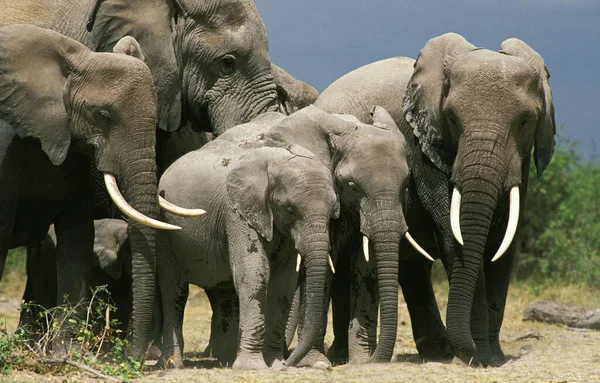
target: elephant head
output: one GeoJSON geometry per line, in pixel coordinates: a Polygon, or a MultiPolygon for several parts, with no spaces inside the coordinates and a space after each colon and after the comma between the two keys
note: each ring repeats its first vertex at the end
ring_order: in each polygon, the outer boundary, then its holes
{"type": "MultiPolygon", "coordinates": [[[[146,225],[164,229],[178,229],[154,219],[158,214],[155,154],[156,94],[151,74],[146,65],[138,59],[121,54],[92,52],[83,45],[56,32],[28,25],[13,25],[0,29],[0,120],[6,121],[22,138],[31,137],[39,140],[42,149],[54,165],[61,165],[69,152],[76,151],[88,154],[105,178],[111,196],[118,207],[131,218],[129,231],[132,247],[135,306],[134,325],[144,328],[150,328],[154,287],[155,240],[156,230],[146,225]],[[116,186],[117,180],[125,198],[116,186]]],[[[134,339],[134,343],[139,345],[133,354],[142,355],[147,341],[134,339]]]]}
{"type": "Polygon", "coordinates": [[[303,257],[307,275],[307,304],[306,319],[309,333],[299,344],[286,363],[293,366],[306,355],[317,339],[323,310],[324,295],[330,248],[329,235],[329,220],[338,217],[340,207],[334,188],[330,171],[310,152],[300,146],[292,145],[286,148],[275,148],[267,147],[251,150],[251,154],[245,156],[227,176],[227,191],[231,202],[237,212],[267,241],[272,241],[276,232],[292,240],[296,250],[303,257]]]}
{"type": "Polygon", "coordinates": [[[551,91],[548,82],[549,74],[540,55],[519,39],[509,39],[502,43],[500,52],[477,48],[458,35],[451,33],[429,40],[420,53],[404,97],[404,114],[418,140],[422,151],[436,167],[445,173],[454,190],[449,215],[453,233],[462,246],[462,256],[456,256],[449,267],[450,283],[447,317],[448,335],[455,354],[467,360],[476,353],[470,330],[470,317],[476,283],[484,260],[493,215],[498,212],[506,224],[504,238],[492,261],[496,260],[508,249],[516,230],[522,198],[526,189],[532,147],[539,175],[550,162],[554,149],[555,122],[551,91]]]}
{"type": "Polygon", "coordinates": [[[94,260],[94,265],[98,267],[114,280],[120,280],[123,271],[130,275],[131,273],[131,259],[122,259],[128,256],[128,228],[127,222],[117,219],[103,219],[95,222],[95,233],[93,250],[95,255],[94,260]]]}
{"type": "Polygon", "coordinates": [[[293,142],[308,148],[330,167],[339,197],[342,211],[360,221],[360,230],[364,238],[363,246],[367,260],[376,263],[381,311],[381,329],[378,345],[372,359],[376,361],[389,361],[392,357],[397,331],[399,245],[402,237],[407,236],[422,253],[426,254],[410,237],[404,214],[404,204],[409,172],[405,152],[405,140],[391,117],[385,109],[377,106],[373,111],[373,125],[364,124],[351,115],[332,115],[312,105],[287,117],[270,129],[267,139],[269,145],[280,145],[286,142],[293,142]],[[373,249],[374,260],[370,260],[369,247],[373,249]]]}
{"type": "Polygon", "coordinates": [[[278,105],[276,88],[271,69],[266,30],[254,3],[250,0],[211,0],[205,1],[177,0],[177,16],[173,24],[175,51],[180,70],[183,101],[185,115],[190,121],[194,130],[210,128],[214,134],[219,134],[232,127],[245,122],[266,111],[278,111],[278,105]]]}

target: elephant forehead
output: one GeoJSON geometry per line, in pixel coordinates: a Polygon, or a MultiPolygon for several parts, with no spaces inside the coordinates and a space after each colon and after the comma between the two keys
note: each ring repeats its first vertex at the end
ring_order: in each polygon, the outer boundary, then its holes
{"type": "Polygon", "coordinates": [[[537,76],[532,67],[526,62],[520,58],[482,49],[469,52],[460,57],[451,68],[451,76],[449,76],[452,85],[464,83],[489,87],[491,83],[507,83],[517,85],[523,85],[532,82],[537,76]]]}

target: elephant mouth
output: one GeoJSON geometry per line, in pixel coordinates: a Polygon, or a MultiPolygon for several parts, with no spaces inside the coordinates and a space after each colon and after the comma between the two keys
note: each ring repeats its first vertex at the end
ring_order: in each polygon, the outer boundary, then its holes
{"type": "MultiPolygon", "coordinates": [[[[519,186],[513,186],[510,191],[510,198],[509,217],[505,235],[498,250],[492,259],[493,263],[503,256],[510,246],[515,236],[518,224],[520,211],[520,190],[519,186]]],[[[456,240],[462,245],[464,244],[460,226],[460,222],[461,194],[457,187],[454,187],[451,201],[450,212],[450,221],[453,234],[456,240]]]]}
{"type": "Polygon", "coordinates": [[[112,200],[119,209],[127,216],[135,221],[150,227],[166,230],[180,230],[181,227],[163,222],[146,216],[135,209],[126,201],[118,187],[116,179],[112,174],[104,173],[104,179],[107,190],[112,200]]]}

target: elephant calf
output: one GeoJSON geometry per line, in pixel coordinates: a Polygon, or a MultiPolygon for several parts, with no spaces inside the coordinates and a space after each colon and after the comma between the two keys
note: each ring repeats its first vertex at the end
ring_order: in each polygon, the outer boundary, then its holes
{"type": "MultiPolygon", "coordinates": [[[[296,266],[300,255],[306,265],[308,285],[307,318],[311,331],[286,363],[293,364],[309,352],[318,334],[320,319],[324,311],[323,298],[330,249],[329,234],[330,219],[338,217],[340,208],[329,169],[307,150],[294,144],[284,147],[248,147],[217,138],[199,150],[187,154],[171,165],[160,179],[159,192],[164,199],[163,207],[168,210],[177,211],[171,204],[206,207],[207,215],[189,219],[165,212],[164,220],[184,228],[174,236],[164,232],[158,239],[158,270],[164,316],[162,363],[172,360],[175,367],[183,367],[182,323],[189,282],[213,291],[229,291],[234,287],[239,299],[239,343],[236,356],[234,348],[220,349],[221,343],[212,344],[213,352],[222,363],[234,360],[233,369],[257,369],[282,359],[285,326],[297,281],[296,266]]],[[[237,339],[238,329],[227,325],[220,329],[224,338],[237,339]]],[[[228,306],[213,296],[211,302],[226,310],[228,306]]]]}

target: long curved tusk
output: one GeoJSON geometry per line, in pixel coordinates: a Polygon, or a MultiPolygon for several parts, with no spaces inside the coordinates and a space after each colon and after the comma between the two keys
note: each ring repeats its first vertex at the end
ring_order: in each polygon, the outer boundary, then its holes
{"type": "Polygon", "coordinates": [[[104,177],[105,184],[111,198],[116,205],[125,215],[134,220],[145,225],[159,229],[168,230],[181,230],[181,227],[162,222],[144,215],[133,208],[125,199],[118,188],[115,177],[105,172],[104,177]]]}
{"type": "Polygon", "coordinates": [[[300,252],[299,254],[298,252],[297,257],[296,272],[299,272],[302,258],[300,252]]]}
{"type": "Polygon", "coordinates": [[[333,274],[335,274],[336,271],[335,270],[333,262],[331,257],[329,253],[328,255],[328,262],[330,267],[333,274]]]}
{"type": "Polygon", "coordinates": [[[408,231],[407,231],[405,235],[406,238],[413,247],[422,255],[429,260],[433,262],[435,261],[434,258],[429,255],[413,238],[408,231]]]}
{"type": "Polygon", "coordinates": [[[507,251],[513,240],[516,233],[519,218],[520,208],[520,197],[519,186],[514,186],[510,192],[510,199],[509,218],[506,231],[505,236],[496,254],[492,259],[492,263],[493,262],[499,259],[507,251]]]}
{"type": "Polygon", "coordinates": [[[363,253],[366,261],[369,262],[370,257],[369,256],[369,241],[367,237],[365,236],[363,236],[363,253]]]}
{"type": "Polygon", "coordinates": [[[164,210],[168,212],[179,216],[186,217],[195,217],[203,215],[207,212],[202,209],[190,209],[181,207],[170,202],[165,199],[159,195],[158,198],[159,202],[159,206],[164,210]]]}
{"type": "Polygon", "coordinates": [[[451,202],[450,213],[450,218],[451,228],[454,236],[457,241],[462,245],[464,244],[460,228],[460,217],[461,199],[461,195],[456,186],[453,191],[451,202]]]}

